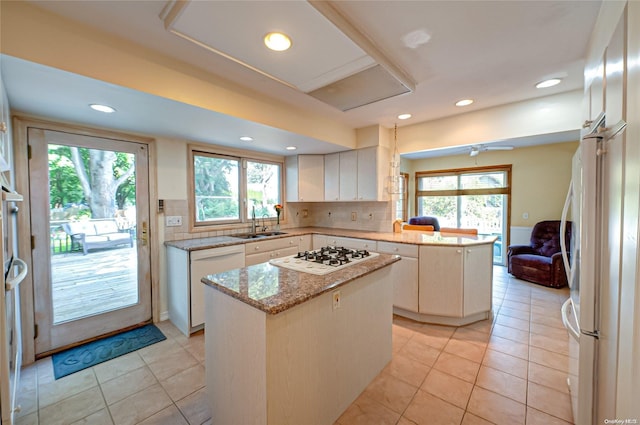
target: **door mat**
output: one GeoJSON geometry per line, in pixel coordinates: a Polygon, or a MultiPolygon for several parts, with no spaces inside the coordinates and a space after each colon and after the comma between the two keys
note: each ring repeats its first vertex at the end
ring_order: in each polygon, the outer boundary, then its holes
{"type": "Polygon", "coordinates": [[[151,324],[142,327],[127,331],[98,340],[52,355],[55,380],[92,366],[137,350],[164,340],[167,338],[155,325],[151,324]]]}

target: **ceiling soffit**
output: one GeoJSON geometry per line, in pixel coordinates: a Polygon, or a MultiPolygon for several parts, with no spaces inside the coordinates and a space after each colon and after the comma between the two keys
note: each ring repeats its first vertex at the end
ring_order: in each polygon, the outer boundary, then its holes
{"type": "Polygon", "coordinates": [[[413,91],[416,85],[407,74],[389,61],[377,46],[340,13],[330,2],[223,2],[177,1],[171,0],[160,15],[166,30],[211,52],[226,58],[271,79],[314,97],[343,111],[352,109],[413,91]],[[292,47],[284,52],[274,52],[264,47],[262,40],[266,34],[274,31],[283,32],[292,39],[292,47]]]}

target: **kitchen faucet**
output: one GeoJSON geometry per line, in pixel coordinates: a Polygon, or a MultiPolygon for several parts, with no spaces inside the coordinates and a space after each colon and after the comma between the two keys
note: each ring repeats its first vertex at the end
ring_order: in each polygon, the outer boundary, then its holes
{"type": "Polygon", "coordinates": [[[270,218],[268,214],[266,213],[265,212],[262,216],[262,232],[265,232],[267,230],[268,226],[267,227],[264,223],[265,216],[267,218],[270,218]]]}

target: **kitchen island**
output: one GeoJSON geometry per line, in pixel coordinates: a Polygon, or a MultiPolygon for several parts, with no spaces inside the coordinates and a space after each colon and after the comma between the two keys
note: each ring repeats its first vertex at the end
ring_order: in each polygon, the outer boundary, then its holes
{"type": "Polygon", "coordinates": [[[389,266],[399,260],[398,256],[382,254],[326,275],[315,275],[284,268],[265,263],[206,276],[201,280],[205,285],[205,325],[206,381],[214,424],[332,424],[391,359],[392,289],[389,266]]]}

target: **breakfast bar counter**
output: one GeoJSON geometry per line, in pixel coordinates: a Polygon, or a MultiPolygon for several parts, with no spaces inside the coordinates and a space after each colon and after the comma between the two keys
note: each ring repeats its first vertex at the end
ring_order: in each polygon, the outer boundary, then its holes
{"type": "Polygon", "coordinates": [[[206,276],[201,280],[205,285],[205,341],[207,390],[214,424],[331,425],[391,360],[392,292],[391,265],[400,260],[398,256],[381,254],[324,275],[315,275],[264,263],[206,276]]]}

